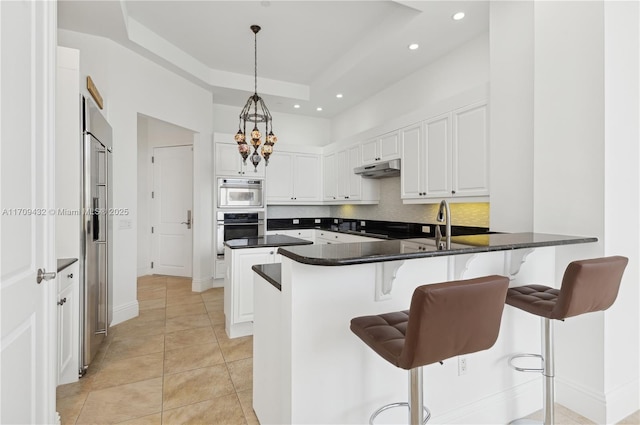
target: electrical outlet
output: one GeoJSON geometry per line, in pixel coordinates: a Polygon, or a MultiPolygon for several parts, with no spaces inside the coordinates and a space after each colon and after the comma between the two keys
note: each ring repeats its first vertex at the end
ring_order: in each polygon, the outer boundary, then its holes
{"type": "Polygon", "coordinates": [[[458,359],[458,374],[459,376],[467,374],[467,358],[463,356],[459,356],[458,359]]]}
{"type": "Polygon", "coordinates": [[[338,224],[339,222],[339,220],[337,219],[332,220],[334,221],[334,224],[338,224]]]}
{"type": "Polygon", "coordinates": [[[314,222],[315,224],[319,224],[321,223],[321,219],[315,219],[314,222]]]}
{"type": "Polygon", "coordinates": [[[425,233],[430,233],[430,226],[422,226],[422,232],[425,233]]]}
{"type": "Polygon", "coordinates": [[[361,221],[360,224],[361,227],[366,227],[366,223],[365,221],[361,221]]]}
{"type": "Polygon", "coordinates": [[[299,219],[293,219],[293,224],[299,224],[300,220],[299,222],[299,219]]]}

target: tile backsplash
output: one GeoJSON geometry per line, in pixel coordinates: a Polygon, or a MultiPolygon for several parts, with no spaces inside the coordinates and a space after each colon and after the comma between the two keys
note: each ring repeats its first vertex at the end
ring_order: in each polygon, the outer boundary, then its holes
{"type": "MultiPolygon", "coordinates": [[[[376,205],[350,205],[332,206],[330,216],[338,218],[357,218],[362,219],[426,223],[435,223],[439,205],[439,200],[434,200],[435,204],[403,204],[400,195],[400,177],[380,179],[380,202],[376,205]]],[[[454,203],[450,204],[452,224],[460,226],[472,226],[489,228],[490,204],[486,203],[454,203]]]]}
{"type": "MultiPolygon", "coordinates": [[[[380,179],[380,190],[381,196],[379,204],[375,205],[310,206],[267,206],[267,218],[303,218],[326,217],[389,221],[395,221],[417,223],[436,223],[435,219],[439,205],[439,200],[434,200],[435,204],[403,204],[400,195],[400,177],[380,179]]],[[[489,203],[456,203],[450,205],[453,225],[462,226],[489,227],[489,203]]]]}

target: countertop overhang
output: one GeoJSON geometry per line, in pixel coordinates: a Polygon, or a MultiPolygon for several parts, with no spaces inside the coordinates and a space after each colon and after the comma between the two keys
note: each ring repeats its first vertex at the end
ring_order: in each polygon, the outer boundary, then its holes
{"type": "Polygon", "coordinates": [[[537,233],[496,233],[490,234],[455,236],[451,238],[451,249],[439,250],[434,239],[424,238],[418,238],[398,240],[385,240],[370,242],[314,245],[308,246],[292,246],[279,248],[278,253],[295,261],[304,264],[326,266],[337,266],[422,258],[522,249],[566,245],[597,242],[598,238],[537,233]]]}

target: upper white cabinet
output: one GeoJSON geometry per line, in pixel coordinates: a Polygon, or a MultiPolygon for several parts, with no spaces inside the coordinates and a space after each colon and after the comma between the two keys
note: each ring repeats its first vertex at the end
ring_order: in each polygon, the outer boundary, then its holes
{"type": "Polygon", "coordinates": [[[362,143],[361,147],[362,157],[362,164],[368,164],[388,160],[400,158],[400,150],[399,135],[398,130],[375,138],[362,143]]]}
{"type": "Polygon", "coordinates": [[[456,196],[489,196],[489,148],[488,125],[488,109],[486,103],[481,103],[453,111],[453,187],[456,196]]]}
{"type": "Polygon", "coordinates": [[[236,143],[221,143],[219,142],[215,144],[215,175],[222,176],[234,176],[261,177],[265,176],[265,163],[264,159],[261,160],[256,169],[247,158],[246,165],[245,165],[240,154],[236,143]]]}
{"type": "Polygon", "coordinates": [[[270,158],[266,179],[267,189],[267,204],[298,204],[303,203],[316,204],[322,201],[321,189],[322,185],[321,155],[312,153],[298,153],[277,151],[270,158]]]}
{"type": "Polygon", "coordinates": [[[370,179],[364,179],[360,176],[354,173],[354,169],[362,165],[361,156],[361,145],[357,144],[327,155],[324,158],[324,194],[323,199],[334,204],[363,203],[377,203],[379,200],[379,181],[370,179]]]}
{"type": "Polygon", "coordinates": [[[79,266],[77,261],[58,273],[57,280],[57,310],[58,316],[57,320],[58,336],[57,346],[58,354],[58,375],[57,384],[60,385],[78,381],[79,361],[79,334],[78,330],[80,325],[79,318],[80,305],[79,302],[79,279],[78,274],[79,266]]]}
{"type": "Polygon", "coordinates": [[[481,102],[464,107],[400,130],[400,135],[402,146],[402,198],[406,200],[430,200],[437,198],[483,197],[489,195],[489,183],[488,164],[489,156],[487,102],[481,102]]]}

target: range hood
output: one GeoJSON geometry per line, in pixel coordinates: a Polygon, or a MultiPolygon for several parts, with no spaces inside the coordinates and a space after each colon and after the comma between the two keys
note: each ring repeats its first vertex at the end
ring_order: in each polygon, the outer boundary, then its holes
{"type": "Polygon", "coordinates": [[[360,175],[364,178],[376,178],[395,177],[400,175],[400,159],[395,159],[393,160],[385,161],[374,164],[365,165],[354,169],[354,174],[360,175]]]}

